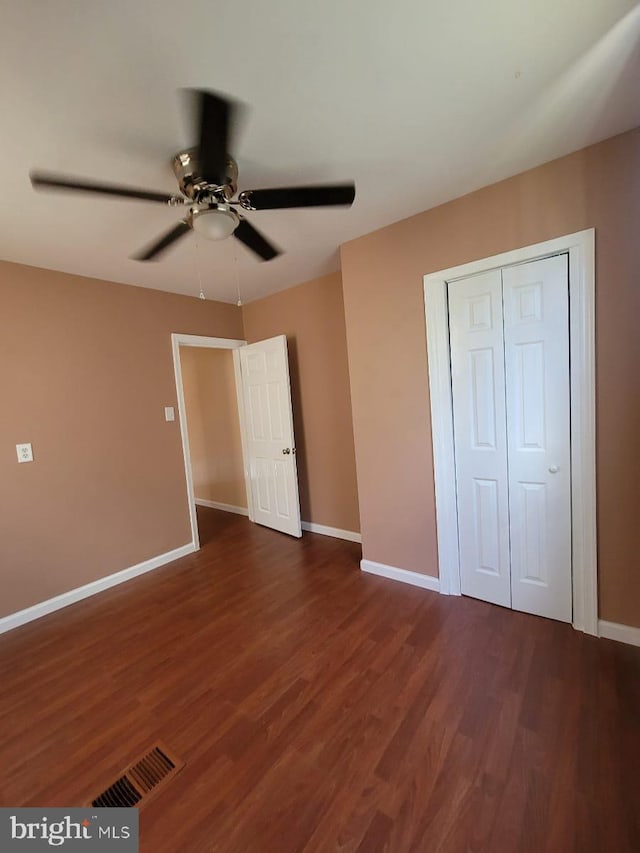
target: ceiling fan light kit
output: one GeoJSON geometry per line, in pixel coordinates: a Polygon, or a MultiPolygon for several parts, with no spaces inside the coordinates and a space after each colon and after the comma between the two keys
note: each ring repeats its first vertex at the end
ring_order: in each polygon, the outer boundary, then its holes
{"type": "Polygon", "coordinates": [[[264,261],[277,257],[281,252],[233,207],[248,211],[341,205],[350,206],[355,199],[355,184],[350,184],[243,190],[234,201],[238,187],[238,165],[228,152],[237,112],[235,103],[224,96],[209,91],[195,90],[193,94],[198,102],[198,146],[176,154],[171,163],[181,194],[169,194],[41,172],[31,172],[32,185],[38,189],[54,189],[105,195],[166,204],[170,206],[189,206],[189,214],[134,258],[141,261],[156,260],[167,249],[191,230],[207,239],[217,241],[233,236],[264,261]]]}
{"type": "Polygon", "coordinates": [[[222,240],[232,236],[240,221],[238,214],[227,205],[217,204],[202,209],[194,208],[191,212],[191,227],[201,236],[210,240],[222,240]]]}

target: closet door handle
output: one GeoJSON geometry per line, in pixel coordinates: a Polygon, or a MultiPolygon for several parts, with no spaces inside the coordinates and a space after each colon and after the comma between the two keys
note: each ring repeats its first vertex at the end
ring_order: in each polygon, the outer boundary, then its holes
{"type": "Polygon", "coordinates": [[[291,449],[290,448],[286,448],[282,450],[282,452],[284,455],[288,455],[291,453],[291,449]]]}
{"type": "Polygon", "coordinates": [[[559,470],[559,466],[555,465],[553,465],[548,468],[548,471],[553,474],[557,473],[559,470]]]}

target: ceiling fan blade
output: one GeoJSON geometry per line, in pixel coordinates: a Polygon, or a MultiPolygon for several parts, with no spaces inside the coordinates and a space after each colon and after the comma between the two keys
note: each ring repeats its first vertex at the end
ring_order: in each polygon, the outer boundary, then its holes
{"type": "Polygon", "coordinates": [[[160,254],[189,231],[192,229],[187,220],[184,220],[179,222],[159,239],[145,249],[133,256],[133,259],[143,261],[156,260],[160,254]]]}
{"type": "Polygon", "coordinates": [[[91,180],[79,179],[69,176],[43,172],[32,172],[30,175],[32,186],[37,189],[46,188],[58,189],[98,194],[169,204],[174,203],[182,203],[183,199],[179,196],[142,189],[114,184],[107,184],[91,180]]]}
{"type": "Polygon", "coordinates": [[[234,236],[261,258],[266,261],[271,260],[282,253],[274,245],[267,241],[265,237],[245,219],[242,219],[234,232],[234,236]]]}
{"type": "Polygon", "coordinates": [[[197,89],[195,93],[199,103],[199,154],[200,176],[209,183],[220,185],[224,184],[226,179],[226,167],[231,135],[236,111],[234,102],[216,93],[197,89]]]}
{"type": "Polygon", "coordinates": [[[355,197],[355,187],[353,183],[338,185],[301,186],[295,187],[252,190],[240,192],[239,199],[241,205],[247,209],[262,210],[271,209],[305,207],[344,205],[351,205],[355,197]]]}

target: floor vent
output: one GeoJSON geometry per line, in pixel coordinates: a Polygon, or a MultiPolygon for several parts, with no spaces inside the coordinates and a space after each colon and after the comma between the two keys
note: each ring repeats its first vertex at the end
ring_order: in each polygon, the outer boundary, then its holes
{"type": "Polygon", "coordinates": [[[123,771],[118,778],[98,794],[90,799],[87,805],[95,807],[111,808],[122,807],[142,807],[181,770],[185,763],[178,759],[162,744],[156,744],[153,748],[123,771]]]}

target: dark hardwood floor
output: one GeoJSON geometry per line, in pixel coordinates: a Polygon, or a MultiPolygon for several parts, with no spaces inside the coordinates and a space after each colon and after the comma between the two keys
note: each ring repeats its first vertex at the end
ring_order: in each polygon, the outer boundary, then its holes
{"type": "Polygon", "coordinates": [[[301,851],[446,851],[621,853],[640,850],[640,650],[576,633],[568,626],[467,599],[450,598],[358,572],[359,546],[307,533],[300,542],[251,524],[244,518],[204,509],[200,514],[205,548],[193,555],[0,637],[0,805],[80,805],[159,738],[187,762],[183,771],[140,813],[142,853],[297,853],[301,851]]]}

